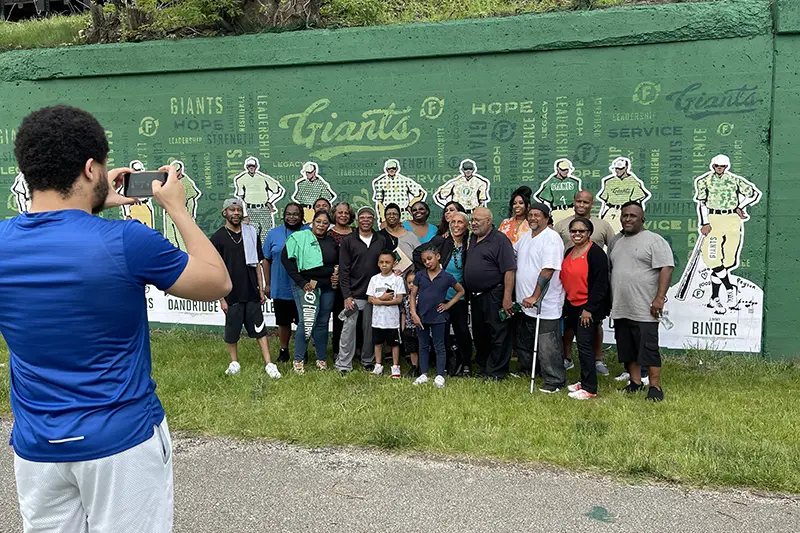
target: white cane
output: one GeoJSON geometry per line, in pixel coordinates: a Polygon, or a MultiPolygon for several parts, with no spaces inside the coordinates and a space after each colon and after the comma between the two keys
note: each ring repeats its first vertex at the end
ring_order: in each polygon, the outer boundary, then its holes
{"type": "Polygon", "coordinates": [[[540,305],[537,311],[535,333],[533,352],[532,365],[530,387],[530,393],[533,394],[534,390],[534,380],[538,350],[539,335],[540,317],[539,318],[540,305]]]}
{"type": "Polygon", "coordinates": [[[534,385],[537,356],[538,354],[539,332],[540,322],[541,306],[549,285],[549,283],[541,293],[537,302],[534,306],[537,312],[536,319],[532,364],[531,374],[530,393],[533,394],[534,390],[534,385]]]}

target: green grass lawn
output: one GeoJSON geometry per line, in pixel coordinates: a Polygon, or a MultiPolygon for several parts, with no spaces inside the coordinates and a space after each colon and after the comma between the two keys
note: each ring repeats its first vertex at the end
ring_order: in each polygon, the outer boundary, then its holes
{"type": "Polygon", "coordinates": [[[88,25],[88,16],[78,15],[76,16],[56,16],[40,19],[35,19],[18,22],[0,22],[0,51],[62,46],[85,43],[81,33],[88,25]]]}
{"type": "MultiPolygon", "coordinates": [[[[277,381],[267,378],[254,340],[240,343],[242,370],[239,376],[224,376],[228,358],[220,336],[182,331],[153,334],[154,376],[172,428],[199,434],[271,439],[311,446],[338,445],[370,446],[413,453],[426,452],[547,464],[647,481],[665,481],[698,486],[732,486],[800,493],[800,447],[797,443],[800,420],[797,399],[800,392],[800,365],[696,354],[666,363],[663,382],[667,401],[660,404],[645,402],[643,393],[630,398],[615,390],[619,385],[611,377],[601,378],[600,396],[597,401],[578,402],[567,397],[565,391],[556,395],[528,394],[529,379],[510,379],[501,383],[485,383],[476,379],[449,379],[445,388],[415,387],[409,381],[375,377],[358,371],[341,378],[336,372],[308,370],[305,376],[294,375],[288,364],[280,364],[284,377],[277,381]]],[[[0,373],[0,414],[9,413],[7,372],[0,373]]],[[[577,369],[569,372],[570,382],[577,380],[577,369]]],[[[277,339],[272,339],[273,354],[277,351],[277,339]]],[[[6,362],[8,354],[2,351],[0,361],[6,362]]],[[[611,364],[612,376],[621,368],[611,364]]]]}

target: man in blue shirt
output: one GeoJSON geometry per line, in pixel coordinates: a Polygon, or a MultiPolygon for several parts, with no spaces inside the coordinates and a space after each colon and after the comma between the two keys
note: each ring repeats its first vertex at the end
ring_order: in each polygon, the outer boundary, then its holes
{"type": "Polygon", "coordinates": [[[14,418],[11,440],[15,453],[15,468],[18,496],[26,532],[170,532],[172,527],[172,483],[171,438],[152,377],[145,286],[151,284],[176,296],[208,301],[223,297],[232,287],[222,259],[186,210],[184,189],[173,167],[161,167],[170,174],[166,183],[153,182],[153,195],[175,222],[189,253],[176,249],[163,236],[137,221],[110,221],[92,215],[106,209],[134,203],[115,192],[128,169],[106,170],[109,147],[103,127],[90,114],[72,107],[58,106],[37,110],[22,121],[15,143],[15,155],[33,196],[30,211],[0,223],[0,299],[25,304],[0,307],[0,330],[10,349],[11,406],[14,418]]]}
{"type": "Polygon", "coordinates": [[[281,261],[281,253],[289,236],[295,232],[304,229],[303,222],[303,206],[295,202],[291,202],[284,207],[283,218],[284,224],[269,231],[263,249],[263,255],[269,267],[264,271],[265,287],[265,293],[267,297],[272,299],[280,345],[280,350],[278,362],[286,362],[290,360],[288,349],[291,333],[292,323],[299,324],[297,309],[292,291],[292,281],[281,261]]]}

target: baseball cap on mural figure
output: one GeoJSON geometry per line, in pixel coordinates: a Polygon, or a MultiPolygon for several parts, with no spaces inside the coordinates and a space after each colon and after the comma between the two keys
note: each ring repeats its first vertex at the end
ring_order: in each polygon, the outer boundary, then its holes
{"type": "Polygon", "coordinates": [[[392,169],[398,170],[399,166],[399,162],[395,159],[390,159],[386,161],[384,166],[385,170],[392,169]]]}
{"type": "Polygon", "coordinates": [[[464,170],[474,170],[475,168],[474,162],[470,160],[466,160],[462,162],[461,169],[464,170]]]}
{"type": "Polygon", "coordinates": [[[710,165],[710,169],[713,170],[715,166],[723,166],[729,169],[731,164],[729,157],[722,154],[720,154],[712,158],[710,165]]]}
{"type": "Polygon", "coordinates": [[[303,165],[302,170],[302,172],[305,173],[313,172],[317,170],[317,166],[315,163],[311,162],[307,162],[303,165]]]}
{"type": "MultiPolygon", "coordinates": [[[[571,166],[569,161],[565,159],[560,159],[556,164],[556,168],[562,170],[570,170],[571,166]]],[[[623,167],[618,167],[621,168],[623,167]]]]}
{"type": "Polygon", "coordinates": [[[612,172],[615,169],[622,169],[629,168],[630,164],[630,160],[624,157],[617,157],[612,163],[611,168],[612,172]]]}
{"type": "Polygon", "coordinates": [[[258,168],[258,163],[257,159],[251,156],[246,159],[245,164],[245,168],[250,167],[254,167],[258,168]]]}

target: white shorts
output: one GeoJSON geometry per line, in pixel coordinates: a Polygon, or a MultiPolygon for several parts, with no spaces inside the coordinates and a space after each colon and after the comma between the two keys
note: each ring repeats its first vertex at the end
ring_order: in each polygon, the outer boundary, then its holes
{"type": "Polygon", "coordinates": [[[103,458],[89,461],[58,463],[31,462],[15,455],[15,472],[19,503],[25,533],[171,533],[173,520],[173,487],[172,442],[166,419],[158,426],[154,426],[154,435],[146,441],[125,451],[103,458]]]}

